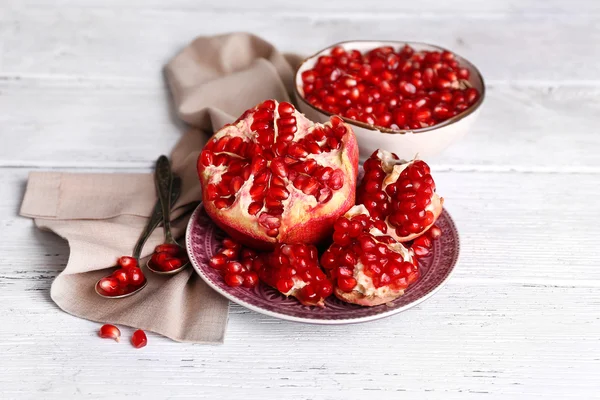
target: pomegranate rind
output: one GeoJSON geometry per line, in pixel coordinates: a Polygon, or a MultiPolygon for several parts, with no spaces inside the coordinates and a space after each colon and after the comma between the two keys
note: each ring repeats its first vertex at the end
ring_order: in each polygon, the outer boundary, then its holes
{"type": "MultiPolygon", "coordinates": [[[[333,223],[355,204],[356,183],[358,172],[359,149],[356,137],[351,126],[342,122],[347,131],[340,141],[340,149],[326,154],[344,174],[344,184],[340,189],[334,190],[331,199],[324,203],[318,203],[314,198],[303,201],[302,197],[309,197],[288,184],[289,195],[294,201],[288,201],[281,222],[278,235],[274,237],[269,236],[264,227],[259,225],[257,216],[251,216],[247,210],[247,204],[238,204],[242,201],[249,202],[247,198],[242,200],[242,196],[238,196],[232,206],[222,209],[217,208],[214,202],[208,199],[206,189],[211,180],[212,172],[202,164],[200,157],[198,159],[198,171],[203,193],[203,204],[208,215],[217,225],[235,240],[249,247],[265,250],[273,249],[277,243],[294,243],[317,244],[331,237],[333,223]]],[[[242,132],[247,136],[251,136],[250,121],[242,118],[231,125],[227,125],[217,132],[210,141],[230,134],[242,132]]],[[[298,123],[298,129],[308,129],[318,126],[332,126],[331,121],[324,124],[315,124],[297,111],[293,111],[298,123]]],[[[245,184],[248,190],[253,180],[252,175],[245,184]]],[[[306,158],[319,158],[312,155],[306,158]]]]}

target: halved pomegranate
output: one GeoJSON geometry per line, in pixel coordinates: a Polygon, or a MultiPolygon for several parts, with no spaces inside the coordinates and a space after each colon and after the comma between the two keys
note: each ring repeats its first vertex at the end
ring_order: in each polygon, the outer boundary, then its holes
{"type": "Polygon", "coordinates": [[[322,255],[321,264],[327,271],[334,283],[334,294],[339,298],[344,301],[365,306],[375,306],[389,302],[402,295],[407,287],[418,279],[419,271],[416,261],[410,251],[392,237],[386,234],[387,226],[383,220],[375,220],[370,218],[368,210],[362,205],[354,207],[336,221],[334,227],[335,231],[333,237],[334,243],[322,255]]]}
{"type": "Polygon", "coordinates": [[[236,122],[221,129],[209,141],[198,158],[198,172],[202,186],[205,209],[214,222],[240,243],[256,248],[271,249],[278,243],[318,243],[331,234],[333,222],[354,205],[358,162],[358,148],[355,136],[350,126],[345,124],[341,118],[335,116],[326,124],[313,123],[295,109],[291,103],[268,100],[244,113],[236,122]]]}
{"type": "Polygon", "coordinates": [[[389,234],[401,242],[413,240],[429,229],[435,222],[441,213],[444,199],[437,195],[434,181],[430,174],[430,168],[424,161],[420,160],[407,161],[399,160],[395,154],[382,150],[376,150],[364,164],[365,175],[357,191],[357,204],[363,204],[373,219],[384,221],[388,227],[389,234]]]}
{"type": "Polygon", "coordinates": [[[261,281],[275,288],[285,295],[295,297],[303,304],[324,307],[324,301],[333,291],[333,286],[319,266],[318,254],[316,246],[300,244],[280,244],[273,252],[264,254],[263,260],[259,265],[258,273],[261,281]]]}

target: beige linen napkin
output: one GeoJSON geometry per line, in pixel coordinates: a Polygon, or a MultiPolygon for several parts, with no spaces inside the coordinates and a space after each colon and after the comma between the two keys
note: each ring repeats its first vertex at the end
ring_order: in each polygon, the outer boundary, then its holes
{"type": "MultiPolygon", "coordinates": [[[[51,297],[61,309],[76,316],[96,321],[127,325],[156,332],[178,341],[205,343],[219,343],[223,341],[227,320],[228,302],[210,288],[190,269],[171,277],[158,276],[147,271],[148,285],[143,291],[129,298],[117,300],[102,299],[94,293],[94,282],[110,272],[118,256],[130,254],[156,202],[156,195],[151,174],[84,174],[49,172],[31,172],[20,214],[32,218],[40,229],[51,230],[68,241],[70,248],[69,263],[52,284],[51,297]]],[[[202,197],[196,173],[196,161],[202,147],[213,131],[232,121],[245,110],[268,98],[288,101],[293,79],[293,66],[299,59],[295,56],[284,56],[268,43],[253,35],[238,33],[196,39],[168,63],[165,73],[178,113],[183,120],[194,127],[183,136],[171,153],[173,169],[182,179],[182,192],[173,212],[174,234],[182,235],[191,210],[202,197]]],[[[162,239],[162,229],[158,228],[146,245],[142,255],[147,256],[162,239]]],[[[157,155],[166,150],[157,148],[157,155]]]]}

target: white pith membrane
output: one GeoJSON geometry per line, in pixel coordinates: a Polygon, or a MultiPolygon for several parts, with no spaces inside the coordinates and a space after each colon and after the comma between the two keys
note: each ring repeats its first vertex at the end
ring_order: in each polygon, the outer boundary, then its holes
{"type": "MultiPolygon", "coordinates": [[[[383,181],[381,190],[390,198],[386,191],[387,186],[396,182],[403,171],[415,161],[419,159],[417,155],[413,160],[410,161],[395,159],[392,153],[384,150],[379,149],[377,153],[378,158],[380,159],[382,168],[386,176],[383,181]]],[[[443,198],[439,197],[436,192],[434,192],[430,203],[423,209],[426,211],[431,211],[435,217],[433,222],[425,228],[423,232],[433,225],[443,205],[443,198]]],[[[389,216],[385,218],[385,222],[388,227],[388,231],[387,235],[392,236],[395,240],[405,241],[408,239],[399,237],[396,233],[396,227],[389,223],[389,216]]]]}
{"type": "MultiPolygon", "coordinates": [[[[277,219],[287,221],[294,220],[296,225],[304,223],[312,218],[315,210],[324,215],[336,210],[346,199],[350,190],[351,182],[347,177],[352,174],[352,165],[345,151],[346,147],[346,136],[344,136],[339,149],[317,154],[310,154],[297,160],[303,162],[309,159],[316,159],[318,167],[331,167],[334,171],[338,169],[342,170],[344,178],[343,186],[337,190],[331,189],[332,196],[327,202],[319,203],[314,195],[308,195],[296,188],[288,177],[282,178],[286,183],[285,188],[289,193],[288,198],[281,201],[283,208],[283,214],[277,219]]],[[[252,225],[259,228],[252,231],[259,233],[264,240],[272,241],[276,239],[266,234],[267,228],[258,223],[259,216],[269,210],[266,205],[255,215],[251,215],[248,211],[248,207],[254,201],[249,193],[254,183],[254,173],[243,184],[238,192],[234,194],[235,200],[231,206],[221,209],[227,220],[237,221],[250,229],[252,225]]],[[[215,134],[211,140],[217,140],[224,136],[241,137],[245,143],[250,141],[258,144],[256,133],[251,129],[254,118],[255,107],[251,115],[231,125],[225,126],[215,134]]],[[[302,114],[294,109],[293,115],[296,119],[297,130],[294,134],[294,139],[288,143],[294,143],[312,133],[316,127],[332,126],[331,121],[324,124],[314,123],[309,120],[302,114]]],[[[228,169],[228,164],[220,166],[205,166],[202,175],[206,184],[218,184],[228,169]]],[[[274,134],[273,146],[277,143],[279,129],[277,121],[280,117],[278,109],[279,102],[274,101],[275,105],[273,126],[274,134]]],[[[279,228],[279,233],[276,238],[284,236],[287,229],[292,228],[282,224],[279,228]]],[[[214,152],[215,155],[223,153],[241,159],[236,153],[224,152],[214,152]]],[[[316,142],[321,146],[327,141],[326,137],[316,142]]],[[[251,164],[252,156],[245,159],[251,164]]],[[[266,168],[270,170],[270,160],[266,168]]],[[[344,124],[348,132],[349,127],[344,124]]]]}
{"type": "MultiPolygon", "coordinates": [[[[353,276],[357,283],[353,290],[360,293],[366,297],[379,297],[398,296],[403,294],[404,290],[393,289],[388,285],[383,286],[376,288],[371,277],[364,273],[364,265],[359,257],[357,257],[357,262],[354,267],[353,276]]],[[[377,236],[390,236],[373,227],[368,232],[379,245],[380,242],[394,252],[398,253],[408,262],[413,262],[413,257],[412,252],[399,242],[389,244],[377,240],[377,236]]],[[[356,205],[349,210],[344,216],[349,219],[357,215],[365,214],[364,215],[370,216],[369,212],[364,205],[356,205]]]]}

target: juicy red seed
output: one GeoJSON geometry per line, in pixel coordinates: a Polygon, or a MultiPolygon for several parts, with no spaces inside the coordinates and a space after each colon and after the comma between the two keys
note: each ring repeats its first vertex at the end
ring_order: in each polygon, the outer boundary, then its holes
{"type": "Polygon", "coordinates": [[[133,267],[133,268],[128,269],[127,274],[128,272],[128,282],[132,285],[136,286],[140,285],[145,282],[145,277],[141,269],[137,267],[133,267]]]}
{"type": "Polygon", "coordinates": [[[237,273],[227,273],[224,278],[225,282],[228,286],[235,287],[240,286],[243,284],[244,280],[243,276],[241,274],[237,273]]]}
{"type": "Polygon", "coordinates": [[[293,113],[295,110],[294,106],[291,104],[287,102],[281,102],[278,107],[278,111],[280,115],[288,115],[293,114],[293,113]]]}
{"type": "Polygon", "coordinates": [[[224,238],[222,242],[223,247],[226,248],[230,249],[239,250],[241,247],[241,245],[232,239],[230,238],[224,238]]]}
{"type": "Polygon", "coordinates": [[[242,272],[243,272],[243,267],[241,263],[236,261],[228,261],[224,269],[224,273],[229,274],[238,274],[242,272]]]}
{"type": "Polygon", "coordinates": [[[258,108],[262,108],[270,110],[274,110],[275,108],[275,102],[272,100],[266,100],[258,106],[258,108]]]}
{"type": "Polygon", "coordinates": [[[146,346],[147,344],[147,337],[144,331],[137,329],[133,334],[131,340],[132,345],[136,348],[141,348],[146,346]]]}
{"type": "Polygon", "coordinates": [[[119,282],[116,278],[112,277],[107,277],[100,280],[98,285],[100,289],[110,296],[117,295],[120,287],[119,282]]]}
{"type": "Polygon", "coordinates": [[[290,291],[292,288],[294,284],[292,279],[288,278],[286,279],[281,279],[277,281],[276,286],[277,290],[278,290],[282,293],[286,293],[290,291]]]}
{"type": "Polygon", "coordinates": [[[357,283],[355,279],[353,277],[345,276],[340,276],[337,281],[338,286],[341,290],[345,292],[349,292],[353,290],[357,283]]]}
{"type": "Polygon", "coordinates": [[[253,271],[248,271],[243,274],[243,281],[242,285],[247,288],[251,288],[256,286],[257,285],[259,281],[259,277],[257,273],[253,271]]]}
{"type": "Polygon", "coordinates": [[[138,265],[138,261],[136,258],[127,256],[123,256],[118,259],[118,265],[124,268],[137,267],[138,265]]]}
{"type": "Polygon", "coordinates": [[[181,247],[180,247],[176,244],[165,243],[160,245],[156,246],[154,250],[155,253],[159,253],[163,252],[172,255],[177,255],[181,253],[182,251],[181,247]]]}
{"type": "Polygon", "coordinates": [[[112,277],[116,279],[119,283],[119,286],[123,286],[128,284],[129,282],[129,276],[126,269],[125,268],[121,268],[112,273],[112,277]]]}
{"type": "Polygon", "coordinates": [[[228,261],[228,259],[225,255],[221,254],[215,254],[209,261],[209,265],[214,268],[218,269],[222,269],[228,261]]]}
{"type": "Polygon", "coordinates": [[[430,237],[435,240],[439,238],[441,236],[442,232],[440,228],[437,226],[435,225],[431,227],[428,232],[430,237]]]}
{"type": "Polygon", "coordinates": [[[100,328],[99,332],[99,336],[102,338],[106,338],[113,339],[118,342],[121,335],[121,333],[119,329],[115,326],[110,324],[105,324],[100,328]]]}

